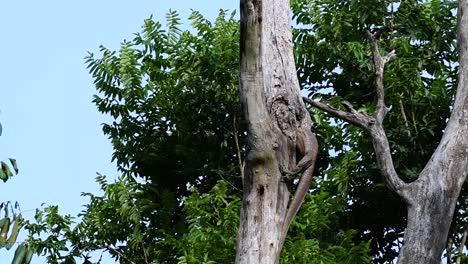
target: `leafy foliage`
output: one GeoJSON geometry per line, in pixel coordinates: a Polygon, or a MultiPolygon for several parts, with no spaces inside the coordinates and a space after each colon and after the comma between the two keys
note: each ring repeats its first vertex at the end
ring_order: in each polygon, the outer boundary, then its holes
{"type": "MultiPolygon", "coordinates": [[[[19,203],[3,202],[0,205],[0,249],[3,248],[10,250],[15,246],[18,235],[24,224],[24,220],[20,212],[19,214],[19,203]]],[[[30,248],[28,243],[21,243],[16,249],[12,264],[29,264],[35,251],[30,248]]],[[[16,160],[9,157],[8,162],[0,161],[0,179],[5,182],[14,175],[11,169],[12,167],[16,175],[19,172],[16,160]]],[[[0,136],[2,135],[3,128],[0,122],[0,136]]]]}
{"type": "Polygon", "coordinates": [[[207,185],[212,187],[217,178],[218,173],[231,172],[237,165],[236,151],[233,144],[234,120],[239,118],[239,102],[237,96],[237,75],[238,25],[233,13],[229,18],[223,10],[213,25],[197,12],[193,12],[189,19],[196,32],[183,31],[179,28],[180,22],[177,13],[170,11],[167,16],[167,30],[162,29],[162,25],[150,19],[146,20],[141,33],[137,33],[135,39],[123,43],[119,53],[101,47],[102,58],[96,60],[93,54],[89,54],[86,61],[95,82],[99,95],[95,96],[94,102],[100,112],[108,114],[115,118],[114,122],[103,126],[104,133],[109,136],[114,146],[114,157],[120,170],[127,174],[147,179],[160,188],[176,192],[180,195],[187,192],[186,184],[203,188],[203,182],[212,182],[207,185]]]}
{"type": "Polygon", "coordinates": [[[196,263],[231,263],[235,258],[235,242],[239,220],[240,205],[241,201],[239,195],[229,195],[229,185],[224,181],[219,181],[210,192],[201,195],[197,190],[184,200],[184,210],[186,213],[189,224],[188,231],[178,245],[179,255],[179,264],[196,263]]]}
{"type": "MultiPolygon", "coordinates": [[[[114,183],[108,183],[103,176],[96,177],[104,193],[102,196],[83,194],[91,199],[81,215],[82,219],[74,228],[69,227],[73,224],[73,217],[58,215],[57,206],[52,206],[36,211],[35,224],[27,221],[26,228],[30,233],[27,244],[37,252],[46,255],[48,263],[78,263],[79,258],[85,264],[100,263],[100,259],[92,260],[89,254],[93,252],[106,251],[121,263],[231,263],[235,256],[235,242],[239,218],[240,198],[238,194],[229,194],[229,184],[225,181],[219,181],[209,192],[202,194],[195,190],[183,200],[183,207],[189,226],[181,238],[162,233],[163,230],[155,230],[148,221],[146,215],[153,212],[144,199],[135,198],[146,194],[141,185],[129,178],[121,178],[114,183]],[[164,235],[164,239],[154,241],[158,236],[154,234],[164,235]],[[167,256],[172,252],[172,259],[167,256]]],[[[370,263],[368,243],[354,244],[353,239],[355,235],[352,231],[340,230],[338,219],[333,213],[344,206],[342,197],[330,197],[325,190],[317,194],[309,195],[293,229],[292,235],[287,241],[283,258],[281,263],[308,263],[312,256],[314,263],[370,263]],[[310,221],[312,216],[320,216],[320,221],[310,221]],[[318,225],[307,225],[312,222],[318,225]]],[[[336,187],[335,180],[321,184],[332,188],[336,187]]]]}
{"type": "Polygon", "coordinates": [[[341,221],[345,215],[347,204],[349,173],[348,170],[353,167],[348,163],[354,163],[355,154],[352,152],[347,152],[339,161],[335,160],[337,166],[326,171],[328,177],[320,178],[313,184],[311,194],[307,196],[305,201],[296,219],[291,227],[282,256],[282,263],[371,263],[372,261],[369,255],[370,251],[370,241],[365,241],[355,242],[356,232],[347,228],[341,221]]]}
{"type": "Polygon", "coordinates": [[[25,229],[29,231],[27,242],[30,248],[34,250],[38,254],[47,255],[47,262],[52,264],[65,263],[75,263],[74,260],[73,255],[61,254],[61,251],[65,251],[69,249],[67,244],[69,240],[74,241],[76,236],[72,230],[71,225],[73,222],[73,218],[69,215],[62,216],[59,211],[57,206],[48,206],[42,210],[36,209],[35,219],[34,223],[28,220],[25,222],[25,229]]]}
{"type": "MultiPolygon", "coordinates": [[[[325,189],[336,188],[337,179],[321,183],[325,188],[316,194],[309,194],[293,227],[292,234],[288,239],[282,255],[281,263],[370,263],[369,250],[369,243],[363,243],[356,245],[353,240],[355,234],[351,231],[340,230],[338,220],[340,219],[332,214],[344,207],[343,197],[331,197],[325,189]],[[315,215],[319,219],[314,219],[315,215]]],[[[221,180],[210,192],[202,195],[196,192],[184,200],[185,204],[184,210],[187,214],[190,224],[189,232],[185,235],[179,247],[183,254],[179,259],[179,263],[232,263],[235,256],[235,239],[239,220],[240,198],[236,195],[228,195],[228,184],[221,180]]]]}
{"type": "MultiPolygon", "coordinates": [[[[101,46],[102,58],[96,59],[92,53],[86,58],[86,62],[94,79],[98,93],[93,100],[99,111],[111,115],[116,121],[103,125],[103,130],[112,142],[115,150],[113,158],[124,175],[144,178],[148,183],[142,188],[146,193],[152,212],[144,216],[152,229],[152,237],[182,236],[187,224],[180,205],[181,198],[188,195],[190,188],[196,188],[201,192],[209,191],[220,178],[225,178],[236,186],[240,186],[240,178],[236,175],[239,170],[238,155],[234,142],[240,130],[240,109],[237,95],[238,25],[233,13],[229,16],[223,10],[213,25],[199,13],[194,11],[189,19],[195,32],[180,30],[180,20],[176,12],[171,11],[167,15],[166,23],[167,29],[163,29],[161,24],[150,19],[145,20],[142,32],[136,34],[132,41],[124,41],[118,53],[101,46]]],[[[169,249],[159,251],[168,256],[160,258],[173,259],[174,253],[169,249]]]]}

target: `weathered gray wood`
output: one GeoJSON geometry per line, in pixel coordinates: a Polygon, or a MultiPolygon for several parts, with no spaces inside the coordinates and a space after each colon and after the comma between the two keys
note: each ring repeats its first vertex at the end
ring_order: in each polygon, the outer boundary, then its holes
{"type": "MultiPolygon", "coordinates": [[[[241,20],[241,33],[240,96],[243,109],[248,125],[248,153],[245,161],[243,199],[237,243],[236,263],[276,263],[281,249],[281,236],[285,220],[289,198],[289,192],[284,177],[287,171],[291,171],[295,168],[300,157],[296,157],[298,131],[309,131],[310,137],[316,138],[310,131],[311,119],[302,101],[293,58],[291,28],[289,14],[289,1],[281,0],[240,0],[241,20]]],[[[301,201],[295,205],[300,206],[302,199],[295,199],[301,201]]]]}
{"type": "Polygon", "coordinates": [[[329,107],[322,103],[307,99],[305,101],[322,110],[365,129],[369,132],[372,138],[377,160],[382,174],[388,187],[402,197],[407,205],[408,214],[403,247],[399,253],[398,264],[439,264],[445,246],[457,199],[468,172],[468,30],[468,0],[459,0],[458,17],[459,69],[459,81],[455,100],[450,118],[440,143],[416,181],[409,183],[403,182],[398,176],[394,168],[388,143],[382,123],[388,109],[384,104],[383,71],[385,62],[392,57],[392,53],[382,58],[377,47],[377,38],[373,35],[369,34],[374,60],[374,69],[376,76],[376,87],[377,103],[376,112],[371,116],[356,111],[347,103],[350,113],[329,107]]]}
{"type": "Polygon", "coordinates": [[[458,77],[459,79],[456,96],[451,115],[443,136],[436,150],[416,181],[412,185],[412,198],[408,206],[408,221],[404,239],[404,245],[399,255],[399,263],[440,263],[440,258],[445,246],[457,199],[468,172],[468,41],[468,16],[467,12],[468,0],[460,0],[458,8],[458,27],[459,61],[460,65],[458,77]]]}

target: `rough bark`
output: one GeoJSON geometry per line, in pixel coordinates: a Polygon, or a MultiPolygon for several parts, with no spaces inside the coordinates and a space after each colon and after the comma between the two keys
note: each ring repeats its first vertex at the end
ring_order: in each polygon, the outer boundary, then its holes
{"type": "Polygon", "coordinates": [[[376,110],[373,115],[369,115],[355,111],[349,103],[344,103],[350,111],[347,112],[330,107],[322,103],[306,98],[304,100],[314,106],[334,116],[366,129],[371,135],[377,160],[382,174],[388,187],[405,200],[408,209],[407,224],[404,237],[404,244],[399,253],[398,264],[439,264],[446,242],[456,203],[463,183],[468,173],[468,46],[468,18],[466,13],[468,6],[468,0],[459,0],[458,17],[459,69],[459,79],[456,96],[451,115],[443,136],[440,143],[416,181],[407,184],[401,180],[394,169],[390,150],[383,126],[383,118],[390,109],[385,106],[384,98],[383,73],[385,63],[393,56],[393,51],[382,58],[377,47],[378,36],[381,32],[374,34],[368,34],[372,50],[375,75],[375,86],[377,98],[376,110]]]}
{"type": "Polygon", "coordinates": [[[293,58],[291,29],[289,15],[289,1],[281,0],[240,0],[241,21],[240,96],[243,109],[248,125],[248,151],[245,161],[243,188],[243,200],[237,242],[236,263],[276,263],[281,249],[281,238],[284,228],[290,192],[284,178],[287,172],[297,167],[297,160],[301,157],[296,157],[298,131],[310,131],[311,119],[302,101],[293,58]]]}
{"type": "Polygon", "coordinates": [[[428,163],[412,186],[411,200],[408,204],[408,221],[404,239],[405,243],[399,255],[399,263],[439,263],[447,238],[457,199],[468,172],[468,63],[467,44],[468,32],[468,18],[466,12],[468,5],[468,1],[463,0],[459,2],[458,17],[458,28],[459,60],[460,64],[457,91],[452,113],[440,143],[428,163]]]}

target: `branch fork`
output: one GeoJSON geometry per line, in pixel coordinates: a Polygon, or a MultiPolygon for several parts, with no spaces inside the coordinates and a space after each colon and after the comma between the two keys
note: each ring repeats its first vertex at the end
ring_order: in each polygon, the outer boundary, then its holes
{"type": "Polygon", "coordinates": [[[303,98],[304,101],[317,108],[333,116],[365,129],[369,132],[372,138],[373,144],[380,170],[388,187],[406,200],[406,202],[410,202],[409,188],[409,184],[402,181],[395,170],[392,159],[389,144],[383,126],[383,122],[385,115],[393,108],[385,106],[385,98],[383,77],[385,64],[389,62],[396,54],[394,50],[383,56],[381,54],[378,48],[378,40],[384,29],[380,29],[373,34],[368,31],[367,34],[371,48],[375,78],[376,104],[376,111],[371,115],[364,113],[355,110],[351,103],[346,101],[342,102],[347,111],[343,111],[329,106],[321,102],[308,98],[303,98]]]}

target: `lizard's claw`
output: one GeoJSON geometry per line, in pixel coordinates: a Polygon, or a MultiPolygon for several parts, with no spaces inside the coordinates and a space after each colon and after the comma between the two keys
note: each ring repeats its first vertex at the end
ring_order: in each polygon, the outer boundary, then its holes
{"type": "Polygon", "coordinates": [[[287,181],[291,181],[295,175],[296,175],[301,172],[301,169],[298,167],[297,167],[292,170],[293,171],[288,170],[284,170],[282,171],[283,177],[283,178],[289,180],[287,181]]]}

